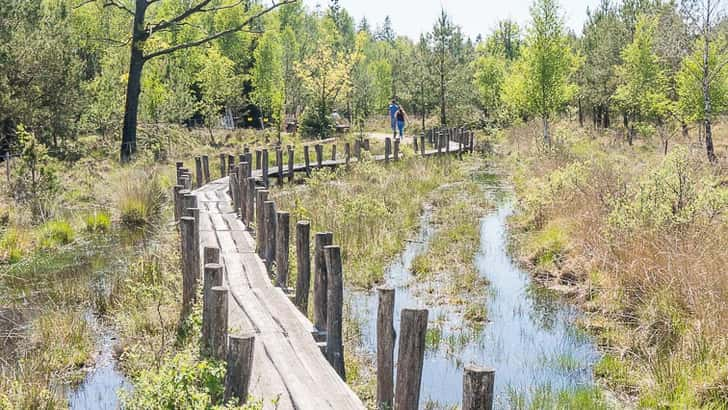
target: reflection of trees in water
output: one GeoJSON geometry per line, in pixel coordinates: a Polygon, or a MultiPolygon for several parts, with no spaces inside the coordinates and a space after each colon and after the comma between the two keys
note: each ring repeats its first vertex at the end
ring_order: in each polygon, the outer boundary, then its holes
{"type": "Polygon", "coordinates": [[[548,331],[552,331],[560,319],[558,314],[563,311],[563,306],[556,292],[535,284],[531,283],[526,287],[526,294],[532,302],[532,308],[529,314],[529,318],[542,329],[548,331]]]}

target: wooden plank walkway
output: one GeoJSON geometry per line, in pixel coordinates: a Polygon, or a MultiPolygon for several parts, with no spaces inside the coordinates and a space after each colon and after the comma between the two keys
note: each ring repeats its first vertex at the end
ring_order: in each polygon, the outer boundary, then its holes
{"type": "Polygon", "coordinates": [[[229,288],[230,294],[228,313],[230,334],[255,334],[255,350],[250,388],[250,392],[253,397],[265,400],[264,407],[272,409],[365,409],[361,401],[331,367],[313,337],[314,326],[291,302],[281,289],[273,286],[263,262],[255,252],[254,240],[232,208],[228,188],[228,177],[210,183],[195,191],[200,209],[200,248],[212,246],[220,248],[221,263],[224,267],[224,284],[229,288]]]}

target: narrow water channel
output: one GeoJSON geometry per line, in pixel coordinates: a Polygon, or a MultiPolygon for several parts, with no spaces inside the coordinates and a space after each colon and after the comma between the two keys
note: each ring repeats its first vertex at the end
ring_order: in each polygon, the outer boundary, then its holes
{"type": "MultiPolygon", "coordinates": [[[[490,281],[488,296],[481,302],[488,307],[488,322],[480,327],[468,327],[459,312],[448,306],[427,306],[415,294],[411,285],[413,278],[410,269],[414,257],[427,249],[433,230],[429,223],[429,213],[424,214],[418,240],[410,242],[399,258],[392,263],[385,275],[388,284],[396,288],[395,329],[399,328],[400,310],[407,307],[427,307],[429,311],[427,343],[420,399],[421,408],[455,408],[461,403],[463,366],[469,362],[494,368],[496,372],[495,384],[497,408],[519,407],[513,403],[527,404],[537,393],[570,391],[593,386],[592,367],[599,357],[596,347],[574,326],[577,310],[531,282],[529,274],[519,268],[508,252],[508,231],[507,218],[514,212],[509,191],[496,184],[488,185],[488,194],[497,204],[496,209],[481,221],[481,246],[475,260],[479,273],[490,281]]],[[[348,296],[356,321],[361,324],[362,349],[370,353],[376,352],[376,321],[377,293],[348,292],[348,296]]]]}

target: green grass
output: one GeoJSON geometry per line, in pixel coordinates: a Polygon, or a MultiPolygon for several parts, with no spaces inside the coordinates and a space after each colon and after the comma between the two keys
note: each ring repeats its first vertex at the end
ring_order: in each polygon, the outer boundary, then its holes
{"type": "Polygon", "coordinates": [[[72,242],[75,238],[75,232],[69,222],[62,220],[49,221],[41,227],[41,231],[39,243],[41,249],[49,249],[68,244],[72,242]]]}
{"type": "Polygon", "coordinates": [[[593,410],[606,410],[609,408],[600,390],[596,387],[577,387],[566,389],[554,389],[549,385],[542,385],[533,389],[530,393],[530,399],[525,393],[512,388],[507,389],[506,400],[508,403],[507,407],[513,410],[582,410],[586,409],[593,410]]]}
{"type": "Polygon", "coordinates": [[[108,213],[104,212],[95,212],[88,215],[84,218],[86,232],[91,233],[107,233],[111,228],[111,217],[108,213]]]}

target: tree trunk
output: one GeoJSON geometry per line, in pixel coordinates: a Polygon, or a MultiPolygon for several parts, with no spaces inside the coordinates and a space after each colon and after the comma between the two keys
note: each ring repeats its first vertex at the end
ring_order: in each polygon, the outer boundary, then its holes
{"type": "Polygon", "coordinates": [[[543,125],[543,129],[544,143],[549,146],[551,145],[551,141],[549,129],[549,124],[547,116],[543,115],[545,116],[542,116],[543,125]]]}
{"type": "Polygon", "coordinates": [[[145,14],[147,5],[146,0],[136,0],[131,49],[130,67],[128,79],[124,121],[122,135],[121,153],[120,157],[121,163],[128,163],[136,152],[136,135],[137,129],[139,100],[141,89],[141,80],[144,63],[143,44],[147,37],[147,34],[144,29],[145,21],[145,14]]]}
{"type": "Polygon", "coordinates": [[[578,116],[580,127],[583,128],[584,126],[584,116],[582,106],[582,101],[580,97],[578,100],[578,116]]]}
{"type": "Polygon", "coordinates": [[[445,78],[444,68],[441,66],[440,81],[440,96],[441,126],[446,126],[447,122],[446,113],[445,78]]]}
{"type": "Polygon", "coordinates": [[[705,18],[705,23],[703,37],[704,37],[703,60],[703,76],[702,83],[703,87],[704,109],[705,144],[708,158],[710,162],[715,162],[717,158],[715,156],[712,138],[712,122],[711,124],[712,109],[710,91],[710,79],[709,63],[710,41],[710,19],[711,15],[710,2],[709,0],[707,7],[705,18]]]}
{"type": "Polygon", "coordinates": [[[604,108],[603,123],[603,127],[604,129],[608,129],[610,126],[609,107],[607,104],[604,108]]]}
{"type": "Polygon", "coordinates": [[[629,127],[628,136],[628,142],[630,146],[632,146],[635,132],[634,124],[633,124],[629,127]]]}

